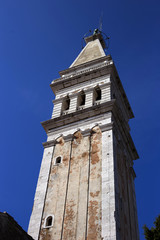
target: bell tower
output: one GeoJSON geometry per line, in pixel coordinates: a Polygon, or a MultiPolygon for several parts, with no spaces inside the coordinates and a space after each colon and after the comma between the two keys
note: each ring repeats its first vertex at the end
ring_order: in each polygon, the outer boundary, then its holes
{"type": "Polygon", "coordinates": [[[52,82],[50,86],[55,96],[52,118],[41,123],[47,135],[47,141],[43,144],[44,148],[44,152],[40,171],[35,195],[33,208],[30,220],[28,233],[36,240],[138,240],[139,236],[135,192],[134,183],[135,173],[133,167],[133,161],[137,159],[138,155],[130,135],[129,120],[134,117],[132,110],[122,85],[112,58],[104,53],[105,43],[101,33],[96,31],[93,35],[86,38],[86,46],[68,69],[60,72],[60,77],[52,82]]]}

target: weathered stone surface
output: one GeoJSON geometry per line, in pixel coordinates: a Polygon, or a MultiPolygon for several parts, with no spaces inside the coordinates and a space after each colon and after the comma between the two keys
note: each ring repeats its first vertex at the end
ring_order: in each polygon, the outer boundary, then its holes
{"type": "Polygon", "coordinates": [[[36,192],[34,200],[34,204],[33,206],[32,213],[29,224],[28,233],[36,240],[38,239],[39,234],[41,225],[41,221],[43,212],[43,210],[45,199],[48,183],[48,182],[50,171],[51,162],[54,149],[54,147],[52,146],[45,149],[44,152],[39,175],[36,192]]]}
{"type": "Polygon", "coordinates": [[[87,238],[88,240],[95,239],[101,239],[101,195],[102,197],[101,188],[101,179],[102,159],[102,144],[101,131],[99,127],[94,127],[92,130],[91,141],[90,145],[91,143],[90,150],[91,148],[90,157],[90,166],[89,185],[89,189],[88,210],[88,220],[87,227],[88,225],[87,234],[87,238]]]}
{"type": "Polygon", "coordinates": [[[89,42],[79,55],[76,60],[75,60],[71,66],[72,67],[88,62],[104,56],[105,56],[105,54],[101,45],[98,39],[95,40],[90,42],[89,42]]]}
{"type": "Polygon", "coordinates": [[[43,144],[45,149],[36,192],[33,210],[29,227],[29,233],[37,240],[69,240],[126,240],[139,240],[134,181],[133,160],[137,159],[138,155],[129,132],[130,130],[128,123],[129,119],[133,117],[133,113],[126,96],[113,62],[110,56],[104,56],[104,52],[100,44],[98,39],[90,41],[69,69],[62,71],[60,78],[51,83],[51,87],[56,96],[52,118],[42,123],[47,135],[47,142],[43,144]],[[44,224],[46,219],[50,215],[55,217],[52,226],[46,228],[44,224]],[[70,99],[70,103],[67,110],[63,111],[65,99],[70,99]],[[101,90],[101,98],[97,100],[95,93],[97,88],[101,90]],[[80,106],[81,98],[82,91],[85,96],[85,102],[80,106]],[[55,164],[56,159],[58,156],[62,159],[61,163],[55,164]]]}
{"type": "Polygon", "coordinates": [[[63,239],[85,239],[86,222],[87,202],[88,185],[88,181],[89,149],[89,142],[88,137],[83,137],[80,131],[79,131],[74,134],[74,137],[72,145],[72,150],[70,162],[71,165],[70,168],[68,183],[68,190],[66,198],[66,207],[65,211],[64,220],[63,239]]]}
{"type": "Polygon", "coordinates": [[[70,147],[71,143],[69,142],[64,142],[64,139],[61,137],[57,139],[57,143],[54,150],[49,178],[49,179],[46,198],[44,206],[44,211],[42,219],[41,228],[40,239],[44,240],[45,239],[60,239],[61,235],[63,220],[65,202],[66,192],[68,174],[70,157],[70,147]],[[50,229],[44,228],[44,221],[47,215],[54,215],[54,227],[50,229]],[[62,163],[55,165],[55,159],[59,156],[63,157],[62,158],[62,163]]]}

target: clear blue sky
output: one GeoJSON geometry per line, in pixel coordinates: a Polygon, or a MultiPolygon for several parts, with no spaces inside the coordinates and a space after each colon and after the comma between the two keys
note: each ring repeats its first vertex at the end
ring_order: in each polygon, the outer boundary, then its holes
{"type": "Polygon", "coordinates": [[[160,42],[160,0],[136,0],[132,1],[124,0],[94,0],[82,1],[64,0],[13,0],[0,0],[0,107],[1,111],[0,126],[1,137],[0,142],[0,172],[0,211],[6,211],[13,216],[26,231],[31,213],[36,184],[43,152],[42,142],[46,141],[46,134],[39,123],[50,118],[52,110],[52,101],[54,97],[49,85],[52,80],[58,77],[58,71],[68,68],[81,50],[81,41],[83,36],[87,31],[98,27],[100,15],[103,10],[103,31],[111,37],[109,51],[115,62],[121,80],[136,117],[130,123],[132,136],[138,151],[140,159],[135,162],[136,180],[136,191],[140,232],[141,240],[144,240],[142,227],[145,223],[151,227],[155,218],[160,212],[160,161],[159,157],[160,141],[160,72],[159,68],[160,42]]]}

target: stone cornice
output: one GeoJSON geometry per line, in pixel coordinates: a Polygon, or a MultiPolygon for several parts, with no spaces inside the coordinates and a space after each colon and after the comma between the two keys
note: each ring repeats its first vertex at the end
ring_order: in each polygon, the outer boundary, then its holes
{"type": "MultiPolygon", "coordinates": [[[[107,55],[107,56],[102,57],[88,62],[75,66],[59,72],[60,76],[67,75],[72,74],[70,73],[76,72],[82,69],[89,67],[89,68],[94,65],[97,64],[98,64],[104,61],[108,61],[112,60],[112,59],[111,55],[107,55]]],[[[59,80],[57,79],[53,81],[59,80]]]]}
{"type": "MultiPolygon", "coordinates": [[[[41,123],[47,134],[53,131],[68,125],[68,126],[81,120],[85,120],[85,119],[100,115],[101,115],[108,112],[112,112],[114,117],[114,128],[113,128],[115,132],[120,132],[123,138],[123,140],[126,144],[127,148],[131,155],[131,158],[135,160],[135,159],[139,158],[139,157],[132,139],[130,134],[126,127],[120,114],[119,113],[119,108],[116,102],[116,100],[111,100],[111,101],[103,103],[97,106],[94,106],[65,115],[52,119],[46,121],[41,123]]],[[[112,129],[113,123],[109,123],[111,124],[102,125],[98,126],[100,127],[102,132],[112,129]]],[[[55,144],[54,140],[53,142],[49,143],[43,143],[44,147],[47,147],[55,144]]],[[[90,133],[90,129],[86,130],[84,131],[86,131],[85,135],[87,135],[90,133]]],[[[64,136],[65,139],[68,136],[64,136]]]]}
{"type": "MultiPolygon", "coordinates": [[[[58,103],[62,102],[62,98],[60,98],[52,100],[53,103],[56,104],[54,103],[58,103]]],[[[62,97],[65,98],[67,97],[62,97]]]]}
{"type": "Polygon", "coordinates": [[[112,100],[107,102],[106,102],[99,105],[98,106],[94,106],[80,110],[76,111],[77,112],[70,113],[66,115],[62,115],[59,117],[48,120],[41,123],[43,127],[47,134],[50,130],[53,130],[59,127],[76,122],[77,122],[80,120],[81,120],[101,114],[111,111],[112,111],[115,101],[116,100],[112,100]]]}
{"type": "Polygon", "coordinates": [[[109,62],[103,60],[103,63],[102,60],[104,58],[101,58],[101,61],[99,65],[95,67],[94,66],[89,69],[80,71],[77,73],[71,75],[65,76],[67,77],[62,77],[52,82],[51,85],[50,85],[54,93],[56,93],[56,91],[62,89],[87,81],[91,79],[97,78],[108,74],[111,75],[113,75],[114,81],[118,87],[121,93],[121,95],[123,98],[124,105],[126,109],[127,115],[128,113],[128,118],[133,118],[134,116],[133,112],[130,105],[127,97],[125,93],[124,89],[120,80],[115,66],[112,60],[108,61],[109,62]],[[86,74],[88,71],[88,75],[91,75],[90,79],[86,74]],[[96,74],[93,73],[96,71],[96,74]]]}
{"type": "Polygon", "coordinates": [[[113,128],[113,122],[110,122],[112,123],[101,125],[99,125],[100,128],[102,132],[110,130],[113,128]]]}
{"type": "MultiPolygon", "coordinates": [[[[65,77],[62,77],[53,81],[50,85],[51,88],[54,93],[55,94],[57,90],[63,89],[70,86],[86,81],[85,75],[88,73],[90,75],[94,73],[95,71],[97,72],[99,70],[105,70],[105,71],[102,75],[102,72],[99,72],[99,77],[103,75],[109,74],[111,71],[111,69],[109,68],[113,67],[113,62],[112,60],[108,62],[104,62],[99,65],[95,67],[94,66],[89,69],[84,70],[80,71],[77,73],[69,75],[65,77]]],[[[94,75],[92,75],[92,79],[96,78],[98,77],[96,73],[94,77],[94,75]]]]}
{"type": "Polygon", "coordinates": [[[56,140],[55,139],[53,140],[42,143],[44,148],[50,147],[56,145],[56,140]]]}
{"type": "Polygon", "coordinates": [[[73,72],[71,75],[68,75],[55,80],[51,83],[51,85],[58,82],[58,81],[63,80],[67,80],[73,77],[78,77],[78,76],[83,74],[90,73],[92,71],[94,71],[100,69],[100,68],[108,66],[113,64],[113,60],[109,60],[111,61],[105,61],[100,64],[96,66],[93,66],[89,69],[84,69],[76,73],[73,72]]]}
{"type": "MultiPolygon", "coordinates": [[[[110,130],[113,128],[113,123],[107,123],[109,124],[99,125],[97,123],[97,126],[99,126],[102,132],[110,130]]],[[[50,147],[53,146],[58,143],[56,140],[56,139],[52,140],[51,140],[43,143],[44,148],[50,147]]],[[[82,131],[81,130],[80,128],[79,130],[83,136],[83,137],[90,136],[92,133],[92,129],[86,129],[82,131]]],[[[65,136],[61,135],[61,138],[62,136],[65,142],[71,141],[74,137],[74,132],[73,134],[69,134],[65,136]]]]}

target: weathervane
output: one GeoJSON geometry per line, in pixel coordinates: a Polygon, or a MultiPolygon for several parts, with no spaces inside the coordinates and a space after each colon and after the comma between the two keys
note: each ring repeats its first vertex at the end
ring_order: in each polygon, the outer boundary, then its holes
{"type": "Polygon", "coordinates": [[[110,37],[105,34],[105,33],[101,31],[97,28],[98,29],[94,29],[94,31],[90,30],[86,33],[82,39],[82,50],[84,47],[84,40],[89,34],[93,33],[93,37],[95,35],[101,34],[103,38],[104,42],[105,40],[105,46],[106,44],[105,49],[106,50],[108,50],[109,46],[109,41],[110,37]]]}
{"type": "Polygon", "coordinates": [[[93,33],[93,37],[95,35],[101,34],[105,43],[105,50],[108,50],[109,46],[109,41],[110,37],[105,34],[102,30],[102,23],[103,13],[102,11],[99,23],[99,28],[95,29],[93,30],[95,31],[90,30],[83,36],[82,41],[82,50],[84,47],[83,42],[84,44],[84,40],[89,34],[93,33]]]}

